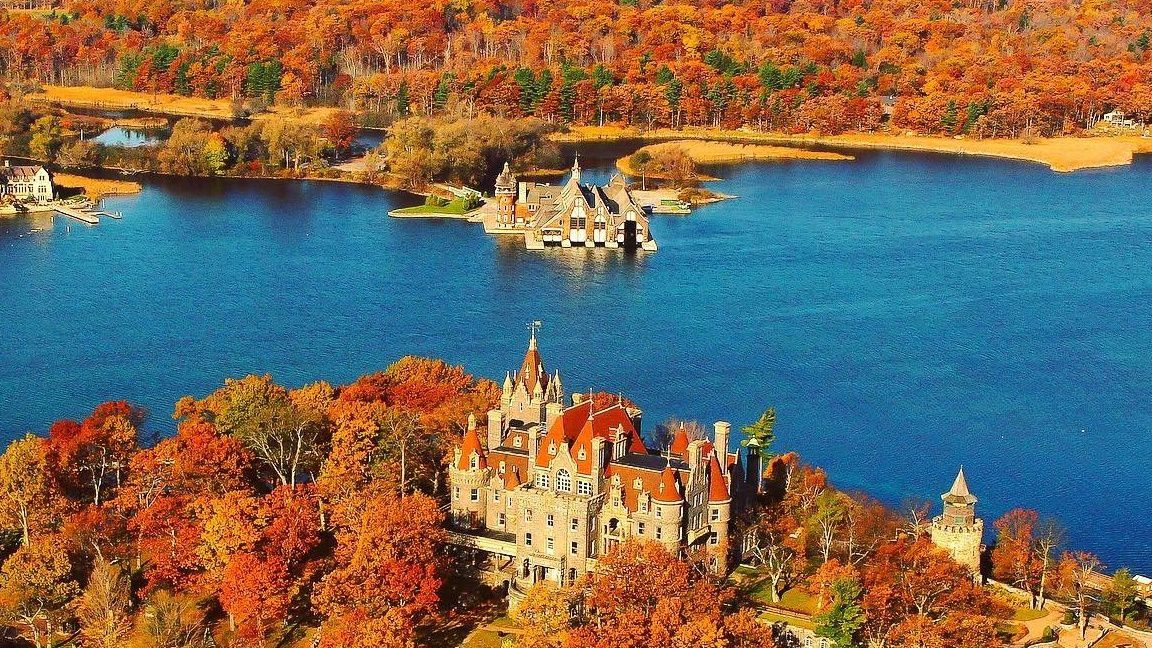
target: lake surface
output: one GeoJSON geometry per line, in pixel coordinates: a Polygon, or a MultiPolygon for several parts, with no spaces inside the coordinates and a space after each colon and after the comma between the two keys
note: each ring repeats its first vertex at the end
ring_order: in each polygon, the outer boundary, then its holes
{"type": "MultiPolygon", "coordinates": [[[[44,432],[55,417],[79,417],[100,400],[123,397],[150,407],[152,431],[170,432],[172,404],[182,394],[204,395],[230,376],[267,371],[289,386],[317,379],[343,383],[410,353],[440,356],[497,380],[519,363],[526,341],[525,322],[542,319],[541,346],[548,368],[560,368],[567,389],[622,391],[646,408],[646,428],[672,415],[745,424],[769,404],[778,407],[779,449],[796,449],[845,488],[864,488],[894,504],[911,495],[936,499],[963,463],[987,524],[1012,505],[1034,507],[1063,519],[1076,546],[1097,551],[1111,568],[1127,565],[1152,576],[1152,446],[1152,361],[1152,163],[1142,160],[1130,168],[1059,175],[1032,164],[916,154],[864,153],[854,162],[786,162],[716,168],[716,189],[742,197],[700,209],[690,217],[655,216],[651,227],[662,249],[654,255],[552,250],[533,254],[464,222],[388,219],[388,209],[414,200],[373,188],[324,182],[146,179],[143,194],[106,201],[125,217],[91,228],[61,220],[0,220],[0,433],[44,432]]],[[[587,179],[606,179],[609,167],[591,151],[581,151],[587,179]]]]}
{"type": "Polygon", "coordinates": [[[167,130],[147,130],[133,129],[115,125],[91,140],[97,143],[112,147],[133,148],[162,142],[167,139],[167,130]]]}

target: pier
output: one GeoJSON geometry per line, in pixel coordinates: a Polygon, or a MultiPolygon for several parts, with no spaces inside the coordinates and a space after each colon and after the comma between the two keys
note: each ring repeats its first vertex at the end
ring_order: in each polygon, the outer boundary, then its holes
{"type": "Polygon", "coordinates": [[[60,214],[87,224],[99,224],[99,217],[95,214],[78,209],[61,205],[54,205],[53,210],[60,214]]]}

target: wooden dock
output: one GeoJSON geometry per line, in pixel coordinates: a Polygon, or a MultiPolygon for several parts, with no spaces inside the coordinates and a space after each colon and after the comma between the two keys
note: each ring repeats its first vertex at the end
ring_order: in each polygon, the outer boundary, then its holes
{"type": "Polygon", "coordinates": [[[99,217],[94,214],[74,208],[57,205],[52,208],[58,213],[84,223],[93,225],[99,223],[99,217]]]}

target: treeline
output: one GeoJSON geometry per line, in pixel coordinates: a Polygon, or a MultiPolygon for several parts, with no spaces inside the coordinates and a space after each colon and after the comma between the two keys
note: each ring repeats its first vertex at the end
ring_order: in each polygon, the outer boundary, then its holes
{"type": "Polygon", "coordinates": [[[359,129],[351,112],[337,111],[320,124],[286,119],[254,121],[246,125],[230,125],[219,128],[207,121],[188,118],[177,120],[164,142],[132,148],[100,145],[90,139],[106,127],[102,119],[55,112],[10,100],[0,104],[0,154],[32,158],[70,168],[107,166],[191,176],[205,176],[221,174],[258,175],[305,172],[309,175],[325,175],[328,165],[349,154],[359,129]]]}
{"type": "Polygon", "coordinates": [[[546,137],[555,128],[540,119],[506,119],[482,115],[474,119],[436,119],[413,117],[396,122],[389,130],[384,146],[386,167],[409,187],[418,187],[434,180],[445,180],[479,187],[486,178],[495,175],[505,162],[529,169],[563,169],[558,147],[546,137]]]}
{"type": "Polygon", "coordinates": [[[69,0],[52,13],[0,13],[0,73],[10,79],[100,86],[241,100],[340,105],[377,115],[382,122],[413,115],[458,114],[532,115],[551,122],[632,124],[647,127],[719,126],[830,133],[879,128],[888,109],[896,129],[994,136],[1071,133],[1090,126],[1115,107],[1144,122],[1152,109],[1152,9],[1147,0],[1057,4],[1018,0],[908,2],[904,0],[781,0],[714,3],[691,0],[580,0],[462,3],[438,0],[415,7],[395,0],[367,3],[356,0],[282,0],[193,6],[173,0],[153,2],[69,0]]]}

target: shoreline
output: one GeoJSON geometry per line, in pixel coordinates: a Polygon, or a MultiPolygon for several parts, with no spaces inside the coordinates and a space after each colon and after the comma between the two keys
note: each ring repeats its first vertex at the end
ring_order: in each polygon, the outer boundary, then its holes
{"type": "MultiPolygon", "coordinates": [[[[761,144],[693,139],[679,139],[645,145],[630,155],[619,158],[616,162],[616,167],[625,174],[631,176],[644,176],[657,179],[667,179],[664,174],[641,174],[631,166],[631,156],[641,151],[646,151],[654,156],[665,150],[678,149],[697,165],[730,164],[758,161],[809,160],[840,161],[853,161],[853,156],[830,152],[814,151],[802,148],[761,144]]],[[[697,179],[704,182],[718,180],[708,175],[698,175],[697,179]]]]}
{"type": "Polygon", "coordinates": [[[743,130],[705,129],[660,129],[649,131],[616,127],[574,126],[566,133],[553,134],[552,140],[562,143],[584,143],[635,140],[654,142],[688,140],[742,144],[772,144],[795,147],[818,146],[846,149],[885,150],[906,151],[998,158],[1042,164],[1054,171],[1062,173],[1088,169],[1130,165],[1135,154],[1152,153],[1152,140],[1135,135],[1039,138],[1034,144],[1026,144],[1018,140],[998,139],[957,139],[953,137],[881,133],[832,135],[794,135],[743,130]]]}
{"type": "MultiPolygon", "coordinates": [[[[1058,172],[1129,165],[1136,154],[1152,153],[1152,139],[1133,135],[1040,138],[1030,145],[1015,139],[979,139],[906,133],[853,133],[833,135],[762,132],[749,129],[719,129],[696,127],[673,129],[664,128],[647,131],[626,126],[571,126],[568,132],[550,134],[550,140],[560,143],[605,142],[631,140],[654,142],[684,140],[797,147],[828,147],[844,149],[895,150],[1000,158],[1043,164],[1058,172]]],[[[262,112],[246,115],[237,114],[230,100],[144,93],[110,88],[44,85],[42,91],[25,96],[28,101],[57,106],[116,111],[129,110],[159,115],[233,121],[256,121],[279,118],[319,124],[340,109],[333,107],[315,107],[271,106],[262,112]]],[[[718,163],[744,161],[735,159],[714,161],[718,163]]],[[[538,175],[547,176],[549,170],[540,170],[538,175]]]]}

